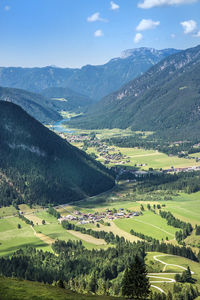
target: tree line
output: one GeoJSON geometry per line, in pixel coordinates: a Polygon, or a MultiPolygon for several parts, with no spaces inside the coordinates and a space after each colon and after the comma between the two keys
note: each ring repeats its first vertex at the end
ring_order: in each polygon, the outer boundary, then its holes
{"type": "Polygon", "coordinates": [[[177,231],[175,234],[176,239],[179,243],[185,239],[188,236],[192,233],[193,229],[192,225],[189,223],[187,223],[178,219],[174,217],[172,213],[168,211],[169,212],[159,210],[159,213],[161,217],[167,220],[167,224],[176,228],[180,228],[183,230],[181,231],[177,231]]]}

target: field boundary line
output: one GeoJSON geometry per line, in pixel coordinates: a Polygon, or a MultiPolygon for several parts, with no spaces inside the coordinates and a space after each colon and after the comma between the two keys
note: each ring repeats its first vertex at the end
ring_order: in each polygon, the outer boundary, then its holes
{"type": "Polygon", "coordinates": [[[157,226],[143,221],[137,219],[133,219],[136,220],[138,222],[140,222],[147,225],[151,226],[160,230],[161,231],[165,232],[165,233],[174,237],[175,236],[171,233],[170,233],[163,229],[157,226]]]}

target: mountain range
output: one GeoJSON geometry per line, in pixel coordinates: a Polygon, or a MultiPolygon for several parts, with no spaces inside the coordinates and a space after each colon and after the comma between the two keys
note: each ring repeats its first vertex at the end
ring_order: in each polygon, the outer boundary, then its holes
{"type": "Polygon", "coordinates": [[[100,193],[113,187],[114,183],[113,177],[109,170],[102,165],[91,158],[84,152],[71,145],[30,116],[20,107],[12,103],[0,101],[0,198],[0,206],[4,206],[9,205],[13,202],[17,204],[22,203],[45,205],[49,203],[56,204],[67,203],[100,193]]]}
{"type": "Polygon", "coordinates": [[[24,90],[12,88],[4,88],[0,87],[0,101],[5,101],[14,103],[20,106],[36,119],[43,123],[49,123],[57,121],[61,119],[61,118],[60,114],[56,111],[58,110],[53,104],[51,101],[39,94],[29,92],[24,90]]]}
{"type": "MultiPolygon", "coordinates": [[[[88,97],[97,101],[103,97],[115,91],[128,82],[142,74],[154,65],[166,57],[175,53],[179,52],[179,50],[171,49],[157,50],[149,48],[138,48],[124,51],[121,57],[112,59],[106,64],[97,66],[87,65],[79,69],[48,67],[40,68],[0,67],[0,86],[23,89],[31,92],[38,93],[47,94],[47,89],[52,88],[69,88],[75,92],[88,97]]],[[[50,91],[48,90],[48,95],[50,95],[50,91]]]]}
{"type": "Polygon", "coordinates": [[[49,99],[51,103],[51,107],[59,111],[63,110],[70,111],[82,112],[87,109],[88,106],[92,105],[95,102],[92,100],[87,96],[81,94],[74,91],[69,88],[57,87],[51,87],[41,91],[41,94],[45,97],[49,99]]]}
{"type": "Polygon", "coordinates": [[[105,97],[91,108],[87,114],[71,121],[71,125],[77,127],[94,129],[97,128],[130,128],[134,130],[140,130],[155,131],[164,136],[170,136],[176,138],[186,138],[186,140],[192,138],[200,138],[199,130],[200,126],[200,45],[174,54],[166,58],[151,68],[141,76],[131,81],[116,92],[105,97]]]}

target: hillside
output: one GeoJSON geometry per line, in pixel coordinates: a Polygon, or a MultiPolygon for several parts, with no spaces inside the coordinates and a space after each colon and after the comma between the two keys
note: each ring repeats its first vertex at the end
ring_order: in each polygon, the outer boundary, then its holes
{"type": "Polygon", "coordinates": [[[41,91],[41,94],[49,99],[53,108],[60,111],[62,110],[71,111],[81,111],[85,110],[87,106],[91,105],[93,102],[89,97],[78,93],[68,88],[56,87],[51,87],[41,91]]]}
{"type": "MultiPolygon", "coordinates": [[[[108,300],[116,299],[116,297],[101,296],[93,295],[81,295],[77,293],[72,292],[72,291],[56,287],[46,284],[30,281],[11,278],[0,277],[0,294],[1,300],[22,300],[20,299],[29,300],[67,300],[103,300],[107,299],[108,300]]],[[[119,300],[122,298],[118,298],[119,300]]]]}
{"type": "Polygon", "coordinates": [[[33,93],[25,91],[25,90],[10,88],[6,88],[0,87],[0,101],[6,101],[14,103],[21,106],[21,107],[36,119],[44,123],[49,123],[57,121],[61,119],[61,117],[55,110],[53,106],[48,99],[38,94],[33,93]]]}
{"type": "Polygon", "coordinates": [[[0,155],[0,205],[8,205],[13,202],[20,203],[37,203],[42,205],[49,203],[66,203],[97,194],[109,189],[114,186],[114,181],[108,170],[100,164],[91,159],[88,155],[71,145],[49,130],[30,116],[18,106],[9,102],[0,101],[0,146],[1,150],[0,155]]]}
{"type": "Polygon", "coordinates": [[[195,138],[199,139],[200,114],[199,116],[200,99],[199,97],[200,91],[199,87],[200,65],[200,46],[189,49],[173,55],[165,59],[153,67],[142,76],[132,81],[116,92],[104,98],[91,109],[87,115],[75,119],[71,122],[71,126],[86,128],[126,128],[130,127],[134,130],[141,130],[154,131],[163,136],[177,138],[195,138]]]}
{"type": "Polygon", "coordinates": [[[25,89],[26,90],[39,93],[48,88],[55,87],[67,87],[79,93],[87,96],[92,99],[97,100],[120,88],[124,84],[136,77],[144,73],[149,68],[164,58],[178,51],[179,50],[171,49],[158,50],[147,48],[139,48],[125,51],[121,57],[110,60],[109,62],[103,65],[95,66],[89,65],[85,66],[80,69],[60,68],[55,67],[33,68],[18,68],[10,67],[8,68],[0,67],[0,85],[8,87],[25,89]]]}

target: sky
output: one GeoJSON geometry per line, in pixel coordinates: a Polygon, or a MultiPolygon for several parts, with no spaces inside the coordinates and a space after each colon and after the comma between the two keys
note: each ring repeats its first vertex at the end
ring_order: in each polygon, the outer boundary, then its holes
{"type": "Polygon", "coordinates": [[[65,67],[78,68],[88,64],[97,65],[103,64],[115,57],[119,57],[123,50],[144,47],[149,47],[157,49],[171,48],[182,49],[193,47],[200,44],[200,0],[83,0],[0,0],[0,66],[42,67],[49,65],[54,65],[60,67],[65,67]]]}

